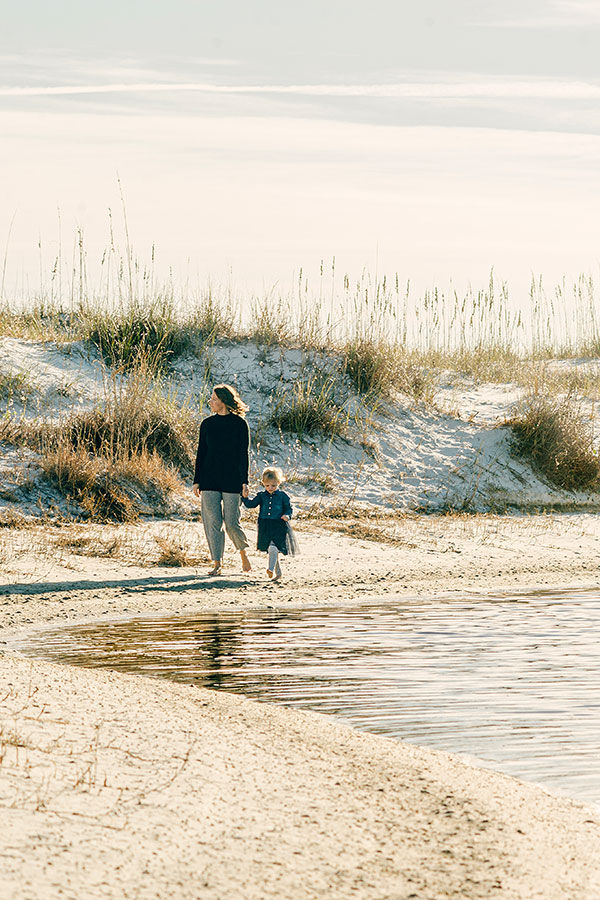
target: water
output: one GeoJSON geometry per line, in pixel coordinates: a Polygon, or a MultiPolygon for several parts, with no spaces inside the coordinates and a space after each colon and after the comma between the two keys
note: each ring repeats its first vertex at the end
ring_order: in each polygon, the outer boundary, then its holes
{"type": "Polygon", "coordinates": [[[600,594],[588,591],[563,593],[550,591],[488,600],[401,602],[356,608],[248,612],[95,624],[42,632],[21,647],[23,652],[86,667],[105,667],[240,693],[254,698],[343,717],[358,728],[465,755],[495,769],[570,795],[589,804],[600,804],[600,697],[598,625],[600,621],[600,594]]]}

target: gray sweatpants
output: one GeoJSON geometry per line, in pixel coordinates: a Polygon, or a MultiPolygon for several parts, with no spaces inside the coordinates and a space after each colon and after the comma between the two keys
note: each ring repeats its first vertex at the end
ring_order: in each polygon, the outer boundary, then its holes
{"type": "Polygon", "coordinates": [[[205,490],[201,491],[201,510],[204,529],[212,560],[218,562],[223,561],[225,537],[224,528],[237,550],[246,549],[249,545],[246,535],[240,523],[240,507],[241,501],[239,493],[227,493],[218,491],[205,490]]]}

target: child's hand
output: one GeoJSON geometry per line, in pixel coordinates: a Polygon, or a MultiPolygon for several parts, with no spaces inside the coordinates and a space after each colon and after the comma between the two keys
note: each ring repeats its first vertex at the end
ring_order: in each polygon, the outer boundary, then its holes
{"type": "Polygon", "coordinates": [[[242,497],[247,498],[249,497],[249,488],[247,484],[242,485],[242,497]]]}
{"type": "Polygon", "coordinates": [[[281,516],[281,519],[286,522],[290,520],[288,519],[291,518],[287,515],[285,514],[281,516]]]}

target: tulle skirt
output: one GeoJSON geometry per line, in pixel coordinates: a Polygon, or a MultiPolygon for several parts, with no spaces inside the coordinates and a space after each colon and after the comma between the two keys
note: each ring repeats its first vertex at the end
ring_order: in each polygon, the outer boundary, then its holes
{"type": "Polygon", "coordinates": [[[298,555],[299,551],[299,547],[295,532],[293,528],[288,521],[286,530],[287,532],[286,539],[287,537],[287,544],[288,554],[292,556],[298,555]]]}
{"type": "Polygon", "coordinates": [[[276,519],[258,518],[258,525],[257,549],[266,553],[271,542],[273,542],[280,552],[285,555],[295,556],[299,552],[298,543],[292,526],[287,522],[281,519],[276,519]]]}

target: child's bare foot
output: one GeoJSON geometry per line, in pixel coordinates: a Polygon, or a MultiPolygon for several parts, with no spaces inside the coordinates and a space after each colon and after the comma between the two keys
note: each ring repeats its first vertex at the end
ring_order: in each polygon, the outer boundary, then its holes
{"type": "Polygon", "coordinates": [[[222,565],[221,563],[217,561],[213,561],[213,569],[207,574],[210,576],[216,576],[222,574],[222,565]]]}
{"type": "Polygon", "coordinates": [[[269,578],[269,579],[273,579],[274,574],[272,570],[268,569],[266,571],[269,578]]]}
{"type": "Polygon", "coordinates": [[[243,549],[240,553],[243,572],[247,572],[251,571],[251,564],[245,551],[243,549]]]}

